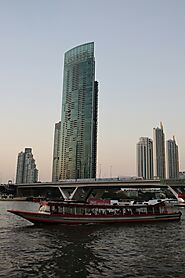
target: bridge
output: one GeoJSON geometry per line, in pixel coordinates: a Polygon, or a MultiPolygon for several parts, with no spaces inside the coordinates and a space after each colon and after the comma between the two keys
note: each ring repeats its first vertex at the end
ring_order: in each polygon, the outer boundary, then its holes
{"type": "Polygon", "coordinates": [[[160,180],[158,179],[154,180],[132,179],[134,178],[124,179],[95,179],[65,180],[58,182],[47,182],[27,184],[17,184],[17,196],[32,196],[36,197],[41,196],[47,197],[49,198],[54,196],[60,198],[64,200],[72,200],[85,201],[92,196],[97,199],[101,197],[106,190],[110,190],[133,189],[161,189],[159,190],[165,189],[171,191],[176,198],[181,201],[183,194],[185,195],[185,179],[180,180],[160,180]]]}

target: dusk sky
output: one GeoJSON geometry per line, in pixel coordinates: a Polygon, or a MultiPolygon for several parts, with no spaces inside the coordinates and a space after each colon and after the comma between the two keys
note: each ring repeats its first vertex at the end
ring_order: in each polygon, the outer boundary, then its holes
{"type": "Polygon", "coordinates": [[[161,120],[163,124],[166,140],[174,136],[179,147],[180,165],[180,170],[185,171],[185,69],[185,1],[180,0],[47,0],[0,0],[0,36],[1,40],[0,49],[0,126],[1,130],[0,143],[0,183],[6,183],[10,179],[15,180],[17,157],[18,153],[26,147],[31,147],[39,170],[39,180],[44,181],[51,181],[51,176],[54,129],[54,123],[59,121],[61,116],[61,107],[64,53],[77,45],[93,41],[95,42],[96,73],[96,79],[99,83],[98,147],[97,176],[110,177],[136,175],[136,144],[141,136],[153,137],[153,128],[159,126],[161,120]]]}

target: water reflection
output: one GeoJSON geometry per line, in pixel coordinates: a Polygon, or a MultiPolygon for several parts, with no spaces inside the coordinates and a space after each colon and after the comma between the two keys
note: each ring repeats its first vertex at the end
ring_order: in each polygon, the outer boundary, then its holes
{"type": "Polygon", "coordinates": [[[30,226],[18,228],[14,228],[11,230],[12,238],[8,240],[8,244],[4,244],[3,248],[6,253],[6,265],[8,262],[10,271],[9,271],[8,276],[10,276],[14,273],[16,273],[16,277],[31,277],[35,275],[34,277],[89,277],[88,265],[93,261],[95,265],[99,262],[89,246],[91,245],[90,242],[96,238],[96,229],[92,226],[72,226],[68,227],[61,225],[57,225],[55,226],[44,226],[38,227],[30,226]],[[7,249],[7,245],[12,247],[7,249]]]}
{"type": "MultiPolygon", "coordinates": [[[[94,254],[104,259],[101,268],[104,275],[108,277],[112,275],[116,277],[184,277],[185,264],[182,255],[185,254],[185,248],[183,242],[185,237],[182,231],[184,231],[184,227],[181,222],[176,223],[159,223],[143,225],[129,225],[115,229],[115,227],[109,227],[106,234],[93,242],[91,247],[94,251],[94,254]]],[[[94,265],[90,271],[91,273],[96,271],[96,267],[94,265]]]]}
{"type": "MultiPolygon", "coordinates": [[[[0,217],[1,221],[0,234],[0,250],[1,260],[0,277],[77,277],[81,278],[86,277],[94,278],[101,277],[142,277],[148,278],[163,277],[180,277],[184,278],[185,264],[184,260],[185,252],[185,220],[183,215],[181,222],[158,223],[148,224],[110,225],[89,225],[85,226],[81,225],[67,226],[63,225],[37,226],[30,225],[28,222],[6,212],[6,208],[10,208],[10,204],[0,204],[0,217]]],[[[24,208],[24,203],[20,205],[24,208]]]]}

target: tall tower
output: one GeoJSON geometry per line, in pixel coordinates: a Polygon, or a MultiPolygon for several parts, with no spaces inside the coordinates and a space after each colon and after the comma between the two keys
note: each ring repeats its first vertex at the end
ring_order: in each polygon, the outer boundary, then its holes
{"type": "Polygon", "coordinates": [[[142,177],[145,179],[153,179],[153,143],[151,139],[146,137],[142,137],[139,140],[138,144],[137,142],[137,173],[138,177],[142,177]]]}
{"type": "Polygon", "coordinates": [[[97,116],[98,94],[98,83],[95,79],[95,68],[94,47],[94,43],[90,42],[73,48],[65,53],[64,62],[63,90],[62,103],[61,128],[61,141],[60,164],[59,179],[96,178],[96,156],[97,134],[97,116]]]}
{"type": "Polygon", "coordinates": [[[31,148],[25,148],[25,152],[21,152],[18,154],[17,165],[16,180],[16,184],[25,183],[34,183],[38,181],[38,171],[36,167],[35,160],[33,157],[32,150],[31,148]]]}
{"type": "Polygon", "coordinates": [[[178,147],[175,140],[175,137],[173,137],[173,139],[168,140],[166,144],[167,152],[167,178],[172,179],[178,179],[179,177],[179,162],[178,147]]]}
{"type": "Polygon", "coordinates": [[[161,179],[165,179],[166,175],[165,170],[166,172],[165,161],[165,136],[163,130],[163,126],[161,122],[160,124],[160,128],[157,128],[159,127],[153,129],[154,145],[154,176],[161,179]]]}
{"type": "Polygon", "coordinates": [[[60,152],[60,146],[61,126],[61,122],[59,122],[55,124],[54,140],[53,151],[53,160],[52,177],[52,182],[55,182],[59,180],[59,170],[60,162],[59,164],[60,152]]]}

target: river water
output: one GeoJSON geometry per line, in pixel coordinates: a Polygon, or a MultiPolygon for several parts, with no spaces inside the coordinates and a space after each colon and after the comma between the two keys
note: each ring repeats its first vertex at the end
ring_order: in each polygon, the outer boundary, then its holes
{"type": "Polygon", "coordinates": [[[185,277],[185,209],[182,209],[182,220],[178,222],[137,224],[95,225],[77,225],[69,226],[63,225],[43,226],[37,227],[22,219],[7,212],[7,209],[14,208],[30,210],[37,210],[38,204],[27,202],[0,201],[0,277],[63,277],[61,278],[72,277],[82,278],[85,277],[93,278],[100,277],[113,277],[128,278],[132,277],[147,278],[158,278],[185,277]]]}

